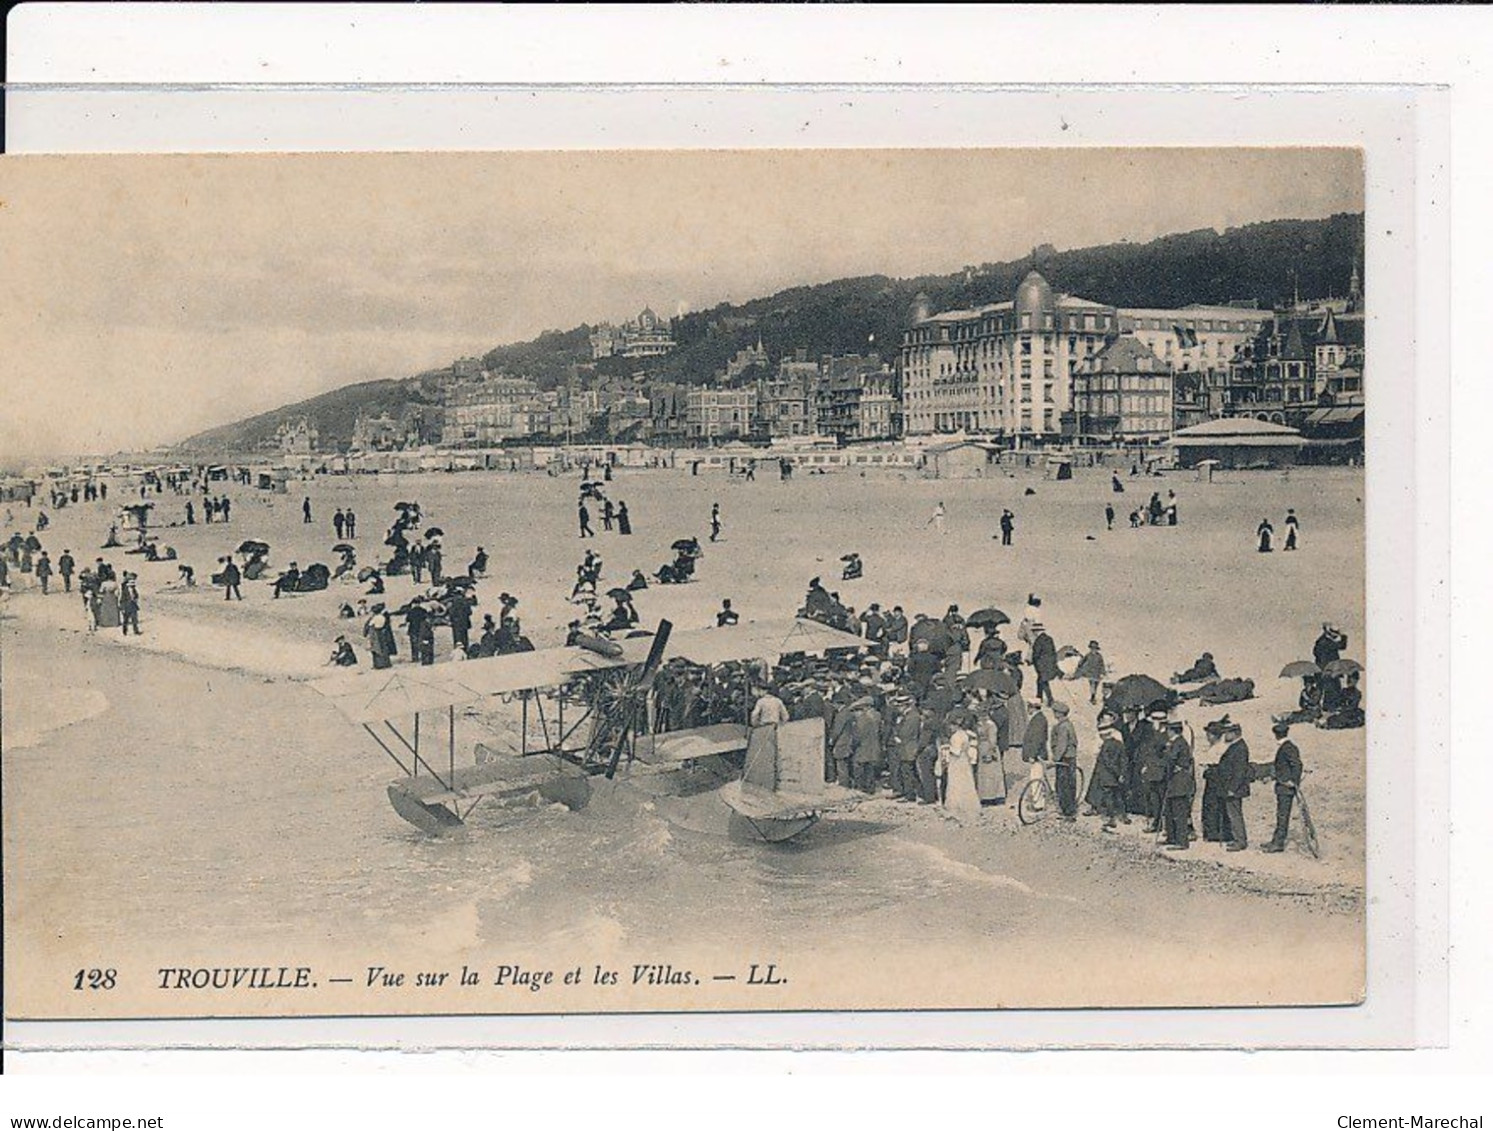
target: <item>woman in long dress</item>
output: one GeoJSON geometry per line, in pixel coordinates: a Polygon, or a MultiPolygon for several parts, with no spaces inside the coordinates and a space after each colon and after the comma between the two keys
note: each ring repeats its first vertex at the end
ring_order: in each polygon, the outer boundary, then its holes
{"type": "Polygon", "coordinates": [[[946,781],[944,808],[949,815],[961,821],[977,818],[980,811],[980,799],[975,785],[974,768],[979,756],[976,737],[966,726],[967,719],[957,718],[949,724],[948,736],[939,749],[940,768],[945,775],[946,781]]]}
{"type": "Polygon", "coordinates": [[[1003,746],[998,725],[990,711],[981,714],[976,725],[976,736],[978,752],[978,763],[976,769],[976,781],[979,798],[983,805],[1002,805],[1007,800],[1003,746]]]}

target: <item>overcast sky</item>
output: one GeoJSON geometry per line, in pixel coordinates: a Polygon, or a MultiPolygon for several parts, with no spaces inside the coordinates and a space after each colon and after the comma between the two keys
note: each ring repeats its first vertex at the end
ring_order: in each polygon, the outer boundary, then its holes
{"type": "Polygon", "coordinates": [[[861,274],[918,275],[1019,257],[1043,241],[1062,249],[1277,218],[1314,218],[1363,208],[1363,178],[1357,150],[836,151],[793,152],[468,155],[365,155],[3,158],[0,162],[0,333],[4,392],[0,454],[7,462],[148,447],[355,381],[404,376],[549,329],[632,315],[648,303],[662,315],[765,295],[787,286],[861,274]]]}

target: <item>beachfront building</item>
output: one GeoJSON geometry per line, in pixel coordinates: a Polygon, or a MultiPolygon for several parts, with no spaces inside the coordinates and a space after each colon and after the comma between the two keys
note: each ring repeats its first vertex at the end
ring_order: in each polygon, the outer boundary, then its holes
{"type": "Polygon", "coordinates": [[[302,416],[291,420],[282,421],[276,430],[275,445],[284,455],[309,455],[317,450],[319,435],[316,426],[306,417],[302,416]]]}
{"type": "Polygon", "coordinates": [[[386,411],[375,414],[360,412],[355,421],[351,437],[351,448],[360,451],[388,451],[404,446],[407,438],[407,427],[386,411]]]}
{"type": "Polygon", "coordinates": [[[845,442],[893,438],[894,434],[894,373],[877,356],[851,354],[838,356],[826,356],[821,359],[815,406],[817,428],[821,434],[834,436],[845,442]]]}
{"type": "Polygon", "coordinates": [[[670,382],[651,382],[647,388],[650,405],[650,434],[653,442],[662,445],[674,445],[684,443],[686,439],[687,402],[689,387],[678,383],[670,382]]]}
{"type": "Polygon", "coordinates": [[[1012,301],[928,315],[925,304],[915,313],[926,314],[905,332],[900,354],[905,425],[908,435],[958,431],[1053,439],[1059,435],[1061,413],[1071,405],[1071,375],[1077,364],[1102,348],[1106,337],[1119,331],[1117,309],[1072,296],[1055,294],[1042,275],[1033,270],[1021,282],[1012,301]]]}
{"type": "Polygon", "coordinates": [[[1232,306],[1192,306],[1175,309],[1124,309],[1053,291],[1042,274],[1032,270],[1020,283],[1012,301],[933,314],[920,294],[899,353],[905,431],[911,435],[962,431],[1034,439],[1055,439],[1061,433],[1063,414],[1072,410],[1073,376],[1078,367],[1126,329],[1176,372],[1202,372],[1207,383],[1225,384],[1234,350],[1271,319],[1267,312],[1232,306]]]}
{"type": "Polygon", "coordinates": [[[637,317],[619,325],[603,323],[595,327],[589,337],[593,360],[611,357],[644,358],[663,356],[672,351],[675,346],[670,327],[649,308],[645,308],[637,317]]]}
{"type": "Polygon", "coordinates": [[[687,439],[693,443],[707,443],[719,440],[743,438],[749,434],[757,408],[757,391],[753,388],[732,388],[702,387],[690,389],[686,395],[685,431],[687,439]]]}
{"type": "Polygon", "coordinates": [[[440,439],[442,446],[450,447],[499,445],[504,441],[529,436],[535,429],[535,412],[541,407],[539,390],[532,380],[512,377],[489,377],[480,381],[453,386],[447,390],[440,439]]]}
{"type": "Polygon", "coordinates": [[[1121,331],[1131,333],[1177,373],[1202,373],[1205,386],[1216,388],[1225,383],[1231,362],[1239,348],[1252,340],[1271,319],[1273,314],[1253,307],[1193,304],[1175,309],[1123,309],[1119,310],[1121,331]]]}
{"type": "Polygon", "coordinates": [[[1098,352],[1080,362],[1072,377],[1072,408],[1062,415],[1063,438],[1081,443],[1150,443],[1164,441],[1174,430],[1174,374],[1171,366],[1134,333],[1126,332],[1109,342],[1098,352]]]}
{"type": "Polygon", "coordinates": [[[1220,416],[1249,417],[1298,427],[1314,409],[1337,398],[1363,393],[1363,319],[1348,315],[1340,316],[1333,310],[1293,310],[1276,313],[1251,340],[1243,345],[1231,364],[1222,396],[1220,416]]]}
{"type": "Polygon", "coordinates": [[[1296,429],[1276,423],[1246,417],[1242,418],[1212,420],[1177,432],[1169,442],[1175,450],[1179,467],[1191,468],[1207,461],[1224,468],[1262,468],[1285,467],[1294,464],[1305,441],[1296,429]]]}
{"type": "Polygon", "coordinates": [[[791,358],[782,358],[772,376],[759,379],[757,384],[758,402],[754,433],[771,440],[814,435],[817,430],[816,394],[819,383],[820,368],[818,363],[807,359],[807,351],[799,348],[791,358]]]}

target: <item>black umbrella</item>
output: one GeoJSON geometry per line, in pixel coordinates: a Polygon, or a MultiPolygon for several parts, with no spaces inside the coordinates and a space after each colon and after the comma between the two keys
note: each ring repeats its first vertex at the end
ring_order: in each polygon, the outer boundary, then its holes
{"type": "Polygon", "coordinates": [[[355,547],[342,541],[331,548],[334,553],[355,553],[355,547]]]}
{"type": "Polygon", "coordinates": [[[1323,669],[1326,674],[1333,676],[1342,676],[1362,672],[1364,668],[1358,662],[1350,659],[1340,659],[1331,662],[1323,669]]]}
{"type": "Polygon", "coordinates": [[[445,532],[441,528],[433,526],[427,529],[424,534],[424,538],[443,537],[445,532]]]}
{"type": "Polygon", "coordinates": [[[1132,674],[1117,680],[1105,701],[1106,708],[1117,710],[1134,708],[1143,710],[1158,700],[1171,704],[1175,701],[1174,693],[1154,678],[1141,674],[1132,674]]]}
{"type": "Polygon", "coordinates": [[[242,554],[246,554],[267,553],[270,548],[268,544],[260,541],[246,540],[239,545],[236,552],[242,554]]]}
{"type": "Polygon", "coordinates": [[[631,599],[631,591],[622,587],[616,587],[607,591],[607,596],[615,600],[622,601],[631,599]]]}
{"type": "Polygon", "coordinates": [[[419,506],[417,503],[402,501],[394,503],[394,509],[404,511],[418,510],[419,506]]]}
{"type": "Polygon", "coordinates": [[[379,570],[371,566],[366,566],[359,570],[356,576],[358,582],[365,582],[375,577],[379,576],[379,570]]]}
{"type": "Polygon", "coordinates": [[[1002,611],[992,606],[975,611],[964,621],[968,627],[996,627],[1010,623],[1010,617],[1002,611]]]}
{"type": "Polygon", "coordinates": [[[859,557],[859,555],[855,553],[849,553],[841,556],[839,560],[843,562],[849,562],[859,557]]]}
{"type": "Polygon", "coordinates": [[[1280,678],[1300,678],[1310,675],[1319,675],[1321,670],[1314,662],[1299,660],[1287,664],[1280,672],[1280,678]]]}
{"type": "Polygon", "coordinates": [[[671,548],[677,551],[692,550],[698,548],[698,540],[694,538],[676,540],[673,544],[671,548]]]}

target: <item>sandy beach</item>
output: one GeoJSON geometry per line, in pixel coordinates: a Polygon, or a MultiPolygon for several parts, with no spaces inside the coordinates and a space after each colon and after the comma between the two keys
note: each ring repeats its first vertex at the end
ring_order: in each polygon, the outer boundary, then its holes
{"type": "MultiPolygon", "coordinates": [[[[509,948],[650,954],[706,921],[712,945],[784,954],[901,955],[924,940],[977,946],[993,972],[1034,946],[1073,959],[1073,976],[1058,986],[1005,976],[921,987],[869,975],[852,1004],[1204,1004],[1211,1000],[1346,1001],[1362,990],[1365,732],[1297,729],[1323,855],[1234,853],[1200,842],[1183,858],[1159,852],[1139,822],[1104,837],[1093,819],[1023,828],[1009,806],[962,827],[929,810],[877,798],[817,826],[795,846],[740,845],[722,834],[718,813],[616,782],[579,814],[479,809],[463,837],[432,842],[400,822],[382,796],[393,766],[303,682],[319,675],[338,631],[362,641],[336,608],[362,591],[355,583],[273,601],[268,582],[246,583],[239,603],[207,583],[217,557],[252,537],[272,544],[271,565],[334,563],[333,509],[356,508],[360,564],[377,559],[395,500],[418,500],[428,523],[444,528],[447,572],[462,572],[479,543],[492,559],[475,614],[496,613],[499,591],[517,594],[526,631],[539,647],[562,642],[575,566],[587,546],[604,557],[603,588],[667,562],[675,538],[708,535],[711,504],[720,503],[724,529],[688,586],[652,587],[637,598],[643,621],[703,628],[725,597],[749,620],[791,616],[812,576],[860,610],[873,601],[933,614],[994,604],[1017,618],[1029,592],[1042,596],[1045,622],[1059,646],[1100,640],[1113,674],[1170,675],[1208,649],[1224,675],[1254,679],[1257,698],[1222,708],[1184,707],[1194,728],[1226,711],[1242,723],[1256,763],[1272,757],[1269,715],[1293,708],[1300,684],[1275,677],[1287,661],[1308,657],[1322,620],[1342,625],[1353,657],[1364,656],[1362,471],[1305,469],[1125,479],[1126,494],[1112,496],[1107,472],[1081,470],[1067,483],[1031,471],[984,481],[939,482],[898,475],[761,476],[753,483],[682,471],[619,471],[607,492],[629,504],[635,535],[576,538],[576,475],[511,474],[315,477],[282,496],[234,486],[231,524],[180,526],[184,498],[154,494],[153,530],[198,572],[195,590],[178,586],[176,565],[98,549],[122,492],[59,512],[43,538],[54,558],[67,546],[82,565],[100,554],[141,575],[143,635],[87,634],[79,599],[19,585],[0,608],[4,671],[6,914],[17,940],[5,976],[16,1011],[46,1015],[62,992],[41,974],[66,959],[92,962],[111,936],[204,956],[293,939],[387,951],[489,956],[509,948]],[[1301,550],[1257,555],[1253,528],[1266,515],[1280,528],[1288,506],[1302,516],[1301,550]],[[1127,511],[1169,487],[1179,496],[1180,526],[1128,529],[1127,511]],[[862,580],[839,583],[839,556],[854,550],[866,563],[862,580]],[[1003,506],[1017,518],[1013,547],[993,536],[1003,506]],[[926,521],[940,500],[948,507],[947,533],[938,536],[926,521]],[[1222,973],[1248,954],[1259,978],[1222,973]],[[1269,955],[1300,954],[1287,977],[1269,955]],[[1112,500],[1120,514],[1107,532],[1102,508],[1112,500]],[[301,497],[311,498],[315,522],[302,522],[301,497]]],[[[1086,772],[1098,747],[1085,684],[1055,689],[1073,708],[1086,772]]],[[[1254,845],[1269,838],[1274,796],[1263,784],[1245,805],[1254,845]]],[[[501,717],[472,712],[463,741],[501,741],[501,717]]],[[[389,579],[391,608],[415,591],[408,578],[389,579]]]]}

